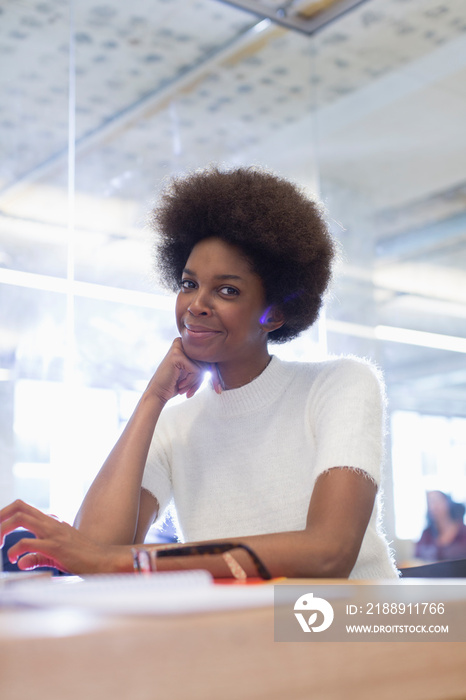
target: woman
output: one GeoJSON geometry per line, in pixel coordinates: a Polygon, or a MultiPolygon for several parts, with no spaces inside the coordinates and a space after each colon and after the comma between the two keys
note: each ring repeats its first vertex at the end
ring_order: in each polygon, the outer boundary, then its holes
{"type": "Polygon", "coordinates": [[[465,508],[463,504],[454,502],[450,496],[441,491],[433,490],[427,492],[427,526],[415,548],[415,557],[430,562],[466,558],[466,526],[464,522],[465,508]]]}
{"type": "MultiPolygon", "coordinates": [[[[4,533],[22,525],[36,534],[37,540],[20,540],[8,554],[23,569],[49,564],[74,573],[128,571],[133,567],[131,544],[142,543],[149,527],[173,498],[184,541],[230,543],[246,546],[261,559],[272,576],[388,578],[397,576],[386,542],[378,529],[377,489],[380,482],[384,400],[380,379],[373,368],[360,360],[343,358],[317,363],[285,363],[269,354],[268,342],[286,342],[315,322],[330,279],[335,246],[318,206],[288,181],[253,168],[224,172],[212,168],[172,182],[153,217],[160,236],[156,255],[163,282],[177,291],[176,320],[179,334],[149,383],[126,428],[88,492],[72,528],[18,501],[0,513],[4,533]],[[190,400],[167,407],[172,397],[183,394],[190,400]],[[207,368],[211,373],[211,385],[199,390],[207,368]]],[[[207,568],[216,576],[255,575],[255,566],[247,551],[238,548],[228,560],[219,555],[160,556],[157,565],[159,569],[207,568]]]]}

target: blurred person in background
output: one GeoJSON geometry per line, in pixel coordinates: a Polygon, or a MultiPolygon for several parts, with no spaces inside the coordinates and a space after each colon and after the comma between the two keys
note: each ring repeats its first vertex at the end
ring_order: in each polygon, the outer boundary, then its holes
{"type": "Polygon", "coordinates": [[[426,493],[427,503],[427,525],[415,547],[415,557],[428,562],[466,558],[466,527],[464,523],[465,505],[454,502],[450,496],[439,490],[433,490],[426,493]]]}

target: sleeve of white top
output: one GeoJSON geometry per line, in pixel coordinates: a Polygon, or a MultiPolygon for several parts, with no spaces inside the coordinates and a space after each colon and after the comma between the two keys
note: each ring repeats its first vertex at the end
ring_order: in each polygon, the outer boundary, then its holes
{"type": "Polygon", "coordinates": [[[385,420],[385,395],[382,377],[376,368],[367,362],[351,358],[345,358],[329,362],[317,380],[311,392],[308,403],[308,414],[315,431],[317,453],[315,467],[315,477],[332,467],[349,467],[365,471],[378,485],[380,481],[384,444],[385,420]]]}

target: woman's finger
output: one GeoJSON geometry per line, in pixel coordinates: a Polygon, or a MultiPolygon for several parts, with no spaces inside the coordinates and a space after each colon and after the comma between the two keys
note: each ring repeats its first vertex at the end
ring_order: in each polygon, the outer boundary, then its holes
{"type": "Polygon", "coordinates": [[[47,528],[51,522],[57,524],[59,521],[46,515],[40,511],[22,501],[18,500],[0,510],[0,526],[2,537],[2,546],[3,544],[3,538],[8,534],[21,527],[25,528],[38,536],[43,536],[43,528],[47,528]]]}
{"type": "Polygon", "coordinates": [[[209,370],[211,374],[211,378],[214,389],[218,394],[222,393],[223,388],[223,384],[218,367],[215,363],[209,366],[209,370]]]}
{"type": "Polygon", "coordinates": [[[186,389],[186,396],[188,399],[192,397],[197,391],[200,387],[202,383],[202,377],[201,380],[199,380],[190,384],[186,389]]]}
{"type": "Polygon", "coordinates": [[[0,522],[3,523],[3,521],[17,514],[34,515],[46,517],[50,517],[45,515],[41,511],[20,499],[17,499],[11,503],[0,510],[0,522]]]}
{"type": "Polygon", "coordinates": [[[26,555],[33,554],[37,554],[40,547],[40,542],[37,538],[25,537],[18,541],[8,549],[8,558],[12,564],[16,564],[20,558],[26,555]]]}
{"type": "Polygon", "coordinates": [[[39,567],[46,567],[57,568],[63,571],[67,571],[57,563],[55,560],[40,554],[41,553],[29,553],[21,557],[17,562],[18,568],[22,571],[27,571],[35,569],[39,567]]]}

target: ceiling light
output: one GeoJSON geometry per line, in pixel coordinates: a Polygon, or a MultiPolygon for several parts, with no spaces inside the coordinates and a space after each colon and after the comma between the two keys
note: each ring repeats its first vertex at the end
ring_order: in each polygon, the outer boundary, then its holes
{"type": "Polygon", "coordinates": [[[330,332],[376,340],[380,340],[423,347],[462,353],[466,353],[466,338],[462,337],[395,327],[383,325],[378,325],[374,327],[355,323],[337,320],[327,320],[326,325],[327,331],[330,332]]]}

